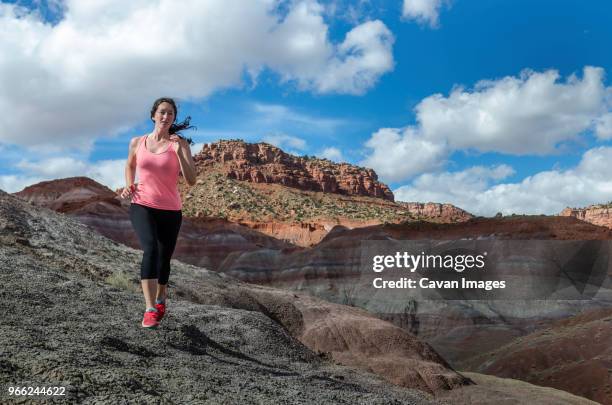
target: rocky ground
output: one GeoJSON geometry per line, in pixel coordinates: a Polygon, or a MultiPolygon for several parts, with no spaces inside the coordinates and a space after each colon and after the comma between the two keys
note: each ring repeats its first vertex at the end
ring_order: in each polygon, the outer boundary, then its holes
{"type": "Polygon", "coordinates": [[[467,372],[463,374],[477,383],[467,389],[449,391],[441,394],[438,398],[441,402],[445,402],[452,405],[458,404],[481,405],[522,405],[543,404],[541,405],[582,404],[588,404],[595,405],[598,403],[580,397],[569,394],[567,392],[525,383],[514,379],[503,378],[499,378],[488,375],[467,372]]]}
{"type": "MultiPolygon", "coordinates": [[[[83,403],[123,402],[138,403],[305,403],[395,403],[428,404],[427,394],[394,386],[373,375],[336,365],[318,356],[290,335],[286,329],[261,312],[197,303],[178,297],[169,301],[170,313],[158,330],[145,330],[140,327],[143,306],[141,294],[113,286],[116,272],[135,270],[139,260],[139,253],[92,233],[89,229],[65,217],[46,210],[40,214],[36,210],[18,206],[4,193],[0,213],[0,281],[3,286],[0,295],[3,304],[0,328],[0,382],[3,398],[7,399],[8,386],[64,386],[71,401],[83,403]]],[[[223,277],[204,271],[198,275],[192,266],[175,263],[175,270],[184,277],[205,278],[222,289],[223,277]]]]}
{"type": "MultiPolygon", "coordinates": [[[[529,403],[546,404],[550,397],[550,390],[518,382],[510,389],[493,377],[476,386],[473,380],[454,372],[427,346],[405,332],[358,309],[345,307],[271,288],[250,286],[201,268],[174,262],[168,316],[158,330],[143,330],[139,325],[143,309],[142,298],[136,286],[139,252],[111,241],[64,215],[32,206],[0,191],[0,299],[3,304],[0,328],[0,401],[14,403],[7,395],[9,386],[65,386],[69,401],[83,403],[352,403],[376,404],[481,403],[485,400],[511,404],[523,403],[528,392],[529,403]],[[337,363],[351,364],[350,368],[337,363]]],[[[556,403],[575,404],[589,402],[555,390],[556,403]]],[[[21,398],[22,403],[36,402],[31,398],[21,398]]]]}
{"type": "Polygon", "coordinates": [[[1,252],[4,313],[1,327],[0,376],[3,393],[7,393],[7,386],[66,386],[67,399],[78,403],[127,402],[153,404],[216,403],[239,403],[250,404],[273,403],[348,403],[377,404],[397,403],[430,404],[424,394],[383,383],[379,378],[325,362],[292,337],[279,325],[261,313],[192,303],[185,300],[171,300],[169,315],[158,330],[146,330],[139,327],[142,311],[142,299],[139,295],[48,266],[41,266],[40,261],[14,247],[4,247],[1,252]]]}

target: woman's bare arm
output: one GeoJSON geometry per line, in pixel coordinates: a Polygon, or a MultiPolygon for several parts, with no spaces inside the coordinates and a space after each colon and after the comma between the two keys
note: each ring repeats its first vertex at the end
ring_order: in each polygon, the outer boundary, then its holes
{"type": "Polygon", "coordinates": [[[174,135],[171,139],[177,143],[175,148],[179,160],[180,168],[187,183],[191,186],[195,185],[196,181],[196,170],[195,163],[193,159],[189,144],[185,140],[178,137],[174,135]]]}
{"type": "Polygon", "coordinates": [[[132,187],[134,183],[135,179],[136,169],[136,152],[138,144],[140,137],[135,137],[131,139],[129,146],[128,156],[125,167],[125,175],[126,187],[122,190],[121,195],[122,198],[130,198],[133,192],[132,187]]]}

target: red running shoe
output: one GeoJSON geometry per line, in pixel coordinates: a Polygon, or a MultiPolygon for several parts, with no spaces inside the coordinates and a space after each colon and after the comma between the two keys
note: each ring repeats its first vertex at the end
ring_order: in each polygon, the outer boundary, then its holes
{"type": "Polygon", "coordinates": [[[142,323],[142,327],[147,328],[154,328],[158,326],[159,324],[158,317],[158,313],[153,311],[146,311],[143,318],[142,323]]]}
{"type": "Polygon", "coordinates": [[[165,303],[158,303],[154,305],[157,310],[157,318],[158,322],[162,320],[164,316],[166,311],[166,307],[165,303]]]}

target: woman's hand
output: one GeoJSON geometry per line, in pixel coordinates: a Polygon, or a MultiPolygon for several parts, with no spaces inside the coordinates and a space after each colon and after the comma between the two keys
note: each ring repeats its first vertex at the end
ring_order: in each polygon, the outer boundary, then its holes
{"type": "Polygon", "coordinates": [[[175,134],[171,134],[173,135],[170,135],[170,141],[178,144],[177,148],[175,149],[177,153],[182,149],[186,149],[188,145],[186,140],[182,138],[181,138],[175,134]]]}
{"type": "Polygon", "coordinates": [[[184,139],[174,134],[170,136],[170,140],[176,144],[176,151],[180,166],[180,170],[184,177],[187,183],[191,186],[195,185],[196,181],[196,169],[191,152],[189,143],[184,139]]]}
{"type": "Polygon", "coordinates": [[[120,198],[125,199],[131,198],[133,195],[136,189],[136,185],[134,184],[131,185],[131,186],[123,188],[123,189],[120,194],[120,198]]]}

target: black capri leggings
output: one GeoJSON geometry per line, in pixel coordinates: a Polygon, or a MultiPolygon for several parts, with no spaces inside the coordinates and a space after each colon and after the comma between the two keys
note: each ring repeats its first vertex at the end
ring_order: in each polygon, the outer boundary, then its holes
{"type": "Polygon", "coordinates": [[[170,261],[175,248],[176,243],[182,220],[182,212],[173,210],[163,210],[132,203],[129,210],[129,214],[132,225],[136,232],[143,251],[143,256],[141,264],[141,279],[158,279],[158,283],[164,285],[168,283],[170,268],[170,261]]]}

